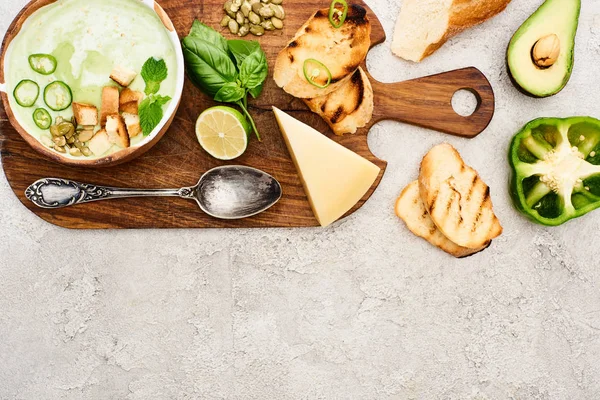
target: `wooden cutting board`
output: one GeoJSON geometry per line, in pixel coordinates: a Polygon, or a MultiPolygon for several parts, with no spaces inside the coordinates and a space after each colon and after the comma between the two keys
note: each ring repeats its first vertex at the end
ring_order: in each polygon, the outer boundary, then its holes
{"type": "MultiPolygon", "coordinates": [[[[483,74],[473,67],[438,75],[395,84],[382,84],[371,78],[374,91],[375,112],[371,123],[354,135],[335,137],[319,116],[310,113],[302,102],[286,94],[274,84],[271,74],[260,98],[252,102],[251,109],[264,139],[262,143],[252,140],[246,153],[234,163],[261,169],[277,178],[283,186],[283,199],[267,212],[249,219],[234,221],[217,220],[202,213],[194,202],[181,199],[128,199],[91,203],[58,210],[45,210],[37,208],[25,198],[24,191],[33,182],[44,177],[61,177],[101,185],[142,188],[175,188],[194,185],[204,172],[225,163],[210,158],[200,147],[194,133],[195,122],[201,111],[216,104],[187,80],[180,108],[169,131],[157,145],[142,157],[123,165],[105,169],[78,169],[57,164],[34,152],[10,125],[0,104],[0,149],[4,171],[12,189],[24,205],[44,220],[61,227],[86,229],[131,228],[238,228],[261,227],[303,227],[318,226],[294,166],[281,136],[271,109],[272,104],[330,136],[334,140],[377,164],[383,170],[372,188],[349,214],[359,209],[379,185],[387,164],[373,155],[368,148],[367,135],[373,124],[385,119],[392,119],[466,137],[474,137],[486,128],[494,114],[494,98],[492,88],[483,74]],[[479,98],[479,107],[473,115],[467,118],[456,115],[451,106],[452,95],[459,89],[469,89],[479,98]]],[[[283,3],[287,14],[284,30],[269,33],[259,39],[267,55],[271,72],[277,55],[299,28],[317,9],[329,7],[329,0],[305,0],[301,2],[288,0],[283,3]]],[[[193,21],[198,19],[217,29],[223,14],[223,0],[163,0],[159,2],[171,18],[180,36],[186,36],[193,21]]],[[[376,16],[362,1],[358,0],[368,11],[372,26],[372,46],[385,42],[385,33],[376,16]]]]}

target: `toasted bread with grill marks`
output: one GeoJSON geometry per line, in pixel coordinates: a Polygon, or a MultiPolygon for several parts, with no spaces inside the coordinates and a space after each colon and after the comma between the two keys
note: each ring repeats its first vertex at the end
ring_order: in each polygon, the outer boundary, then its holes
{"type": "Polygon", "coordinates": [[[450,240],[460,246],[475,249],[479,249],[502,233],[502,228],[498,219],[494,213],[489,188],[482,180],[476,171],[466,165],[457,151],[450,144],[442,144],[433,148],[423,159],[419,178],[420,193],[423,202],[433,221],[440,231],[450,240]]]}
{"type": "Polygon", "coordinates": [[[404,221],[411,232],[451,255],[458,258],[462,258],[470,256],[486,249],[490,245],[491,241],[486,244],[481,248],[477,249],[471,249],[460,246],[449,240],[436,226],[429,215],[421,199],[418,181],[412,181],[403,191],[396,203],[395,208],[396,215],[404,221]]]}
{"type": "Polygon", "coordinates": [[[373,113],[373,89],[366,73],[359,67],[348,81],[341,87],[337,90],[327,95],[318,97],[311,99],[304,99],[305,104],[314,112],[321,116],[330,126],[336,135],[342,135],[348,133],[356,133],[357,129],[363,127],[371,120],[373,113]]]}
{"type": "Polygon", "coordinates": [[[340,88],[349,79],[366,57],[371,43],[370,39],[371,27],[364,8],[358,5],[349,5],[347,18],[341,28],[337,29],[333,27],[329,20],[329,9],[322,9],[316,12],[300,29],[285,49],[280,52],[277,58],[274,71],[274,81],[288,93],[298,98],[312,98],[326,95],[340,88]],[[315,59],[322,63],[330,70],[332,77],[331,84],[326,88],[319,88],[308,82],[304,75],[304,64],[307,59],[315,59]]]}

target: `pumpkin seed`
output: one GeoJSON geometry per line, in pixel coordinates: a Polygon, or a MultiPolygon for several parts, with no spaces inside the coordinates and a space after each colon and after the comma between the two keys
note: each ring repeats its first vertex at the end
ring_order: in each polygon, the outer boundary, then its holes
{"type": "Polygon", "coordinates": [[[264,29],[268,31],[272,31],[276,29],[275,28],[273,24],[270,20],[266,20],[262,22],[261,25],[264,29]]]}
{"type": "Polygon", "coordinates": [[[270,18],[274,16],[274,11],[268,6],[263,6],[259,11],[259,15],[262,17],[266,18],[270,18]]]}
{"type": "Polygon", "coordinates": [[[245,17],[241,11],[238,11],[236,15],[236,21],[240,26],[244,24],[245,17]]]}
{"type": "Polygon", "coordinates": [[[245,24],[241,26],[238,33],[238,36],[243,37],[247,35],[250,31],[250,27],[249,24],[245,24]]]}
{"type": "Polygon", "coordinates": [[[59,146],[55,145],[54,148],[57,152],[62,153],[66,153],[66,148],[62,146],[59,146]]]}
{"type": "Polygon", "coordinates": [[[283,0],[271,0],[271,4],[280,5],[283,3],[283,0]]]}
{"type": "Polygon", "coordinates": [[[225,15],[221,21],[220,25],[222,26],[220,27],[227,27],[229,22],[230,20],[231,22],[231,17],[230,17],[227,15],[225,15]]]}
{"type": "Polygon", "coordinates": [[[92,138],[94,135],[94,131],[92,130],[85,130],[78,134],[78,140],[81,142],[87,142],[92,139],[92,138]]]}
{"type": "Polygon", "coordinates": [[[60,133],[58,129],[58,125],[52,125],[50,128],[50,133],[51,133],[53,137],[57,137],[62,136],[60,133]]]}
{"type": "Polygon", "coordinates": [[[259,14],[260,9],[262,8],[262,4],[259,2],[255,2],[257,3],[252,4],[252,11],[257,14],[259,14]]]}
{"type": "Polygon", "coordinates": [[[285,19],[285,12],[283,6],[279,5],[276,5],[274,6],[277,11],[275,11],[275,16],[280,19],[283,20],[285,19]]]}
{"type": "Polygon", "coordinates": [[[69,155],[77,157],[82,156],[83,153],[82,152],[79,148],[71,148],[69,151],[69,155]]]}
{"type": "Polygon", "coordinates": [[[228,25],[229,29],[232,34],[237,34],[239,31],[239,25],[236,21],[232,19],[229,23],[228,25]]]}
{"type": "Polygon", "coordinates": [[[80,149],[82,152],[84,156],[88,157],[92,155],[92,154],[91,150],[87,147],[82,148],[84,149],[80,149]]]}
{"type": "Polygon", "coordinates": [[[68,145],[69,144],[73,144],[75,142],[76,138],[73,136],[71,137],[66,139],[68,145]]]}
{"type": "Polygon", "coordinates": [[[76,148],[81,149],[85,147],[79,140],[75,140],[74,143],[73,143],[76,148]]]}
{"type": "Polygon", "coordinates": [[[72,123],[68,122],[63,122],[58,125],[58,131],[59,131],[61,135],[65,135],[65,136],[69,134],[72,136],[75,130],[74,126],[72,123]]]}
{"type": "Polygon", "coordinates": [[[277,29],[283,29],[283,22],[281,19],[275,17],[271,18],[272,25],[277,29]]]}
{"type": "Polygon", "coordinates": [[[245,17],[248,17],[249,14],[252,8],[252,7],[248,1],[244,1],[241,7],[241,10],[245,17]]]}
{"type": "Polygon", "coordinates": [[[61,137],[55,137],[53,140],[54,144],[58,146],[64,146],[67,144],[66,139],[64,136],[59,136],[61,137]]]}
{"type": "Polygon", "coordinates": [[[257,36],[261,36],[264,35],[265,31],[265,30],[262,26],[258,25],[251,25],[250,27],[250,31],[253,35],[257,36]]]}

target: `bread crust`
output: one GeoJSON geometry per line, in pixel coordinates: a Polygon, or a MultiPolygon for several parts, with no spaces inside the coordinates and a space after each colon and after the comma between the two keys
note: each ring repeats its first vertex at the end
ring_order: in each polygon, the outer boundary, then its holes
{"type": "Polygon", "coordinates": [[[404,221],[410,231],[417,236],[420,237],[449,254],[457,258],[464,258],[480,252],[486,249],[491,242],[478,249],[471,249],[459,246],[448,239],[437,227],[431,219],[420,197],[418,181],[413,181],[403,190],[395,205],[395,212],[398,217],[404,221]]]}
{"type": "Polygon", "coordinates": [[[341,135],[349,133],[354,134],[358,128],[364,127],[372,118],[374,107],[374,99],[372,86],[368,77],[360,66],[350,80],[342,87],[328,95],[319,97],[312,99],[303,99],[306,105],[325,120],[336,135],[341,135]]]}
{"type": "MultiPolygon", "coordinates": [[[[505,10],[511,0],[454,0],[451,6],[450,12],[450,16],[445,34],[436,42],[429,45],[425,50],[419,59],[411,61],[419,62],[434,53],[450,39],[459,34],[467,29],[483,23],[505,10]]],[[[404,58],[402,55],[395,52],[399,57],[404,58]]]]}
{"type": "Polygon", "coordinates": [[[433,148],[423,159],[420,170],[419,181],[420,192],[423,203],[431,218],[440,231],[449,239],[460,246],[473,249],[480,249],[502,233],[502,227],[494,212],[489,188],[483,181],[475,170],[466,165],[458,152],[451,145],[444,143],[433,148]]]}
{"type": "Polygon", "coordinates": [[[358,5],[350,5],[346,21],[342,27],[338,29],[333,28],[329,20],[328,9],[319,10],[300,28],[294,37],[289,43],[278,55],[274,70],[274,79],[277,85],[293,96],[299,98],[312,98],[329,94],[344,85],[365,59],[370,48],[371,25],[365,9],[358,5]],[[308,59],[315,59],[323,63],[331,72],[331,84],[325,88],[319,88],[309,83],[304,76],[304,62],[308,59]]]}

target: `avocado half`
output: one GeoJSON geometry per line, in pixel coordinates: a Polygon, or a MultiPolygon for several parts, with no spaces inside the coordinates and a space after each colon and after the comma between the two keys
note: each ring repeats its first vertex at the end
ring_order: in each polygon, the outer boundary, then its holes
{"type": "Polygon", "coordinates": [[[526,94],[535,97],[546,97],[554,95],[561,91],[569,81],[573,69],[575,42],[581,6],[581,0],[546,0],[524,23],[513,36],[508,47],[507,56],[507,61],[510,78],[516,87],[526,94]],[[540,39],[546,38],[551,35],[556,35],[560,45],[560,49],[557,59],[550,67],[539,67],[534,61],[534,48],[540,39]]]}

